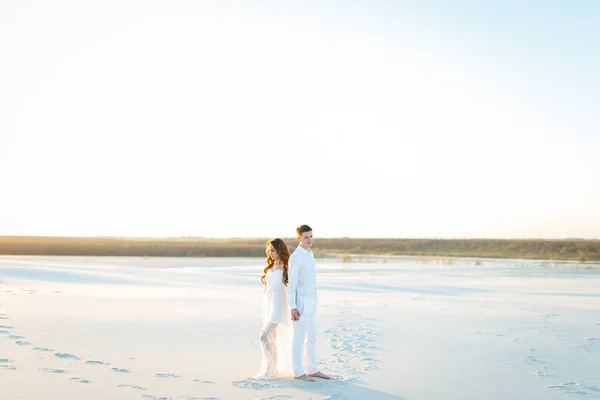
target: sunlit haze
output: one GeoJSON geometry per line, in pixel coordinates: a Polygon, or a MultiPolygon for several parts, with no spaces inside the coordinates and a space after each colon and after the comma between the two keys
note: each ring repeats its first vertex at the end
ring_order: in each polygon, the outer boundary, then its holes
{"type": "Polygon", "coordinates": [[[7,0],[0,2],[0,172],[0,235],[273,237],[293,235],[296,225],[308,223],[317,237],[481,237],[600,238],[600,117],[600,40],[600,2],[457,1],[451,4],[427,1],[296,2],[158,1],[125,0],[96,2],[7,0]]]}

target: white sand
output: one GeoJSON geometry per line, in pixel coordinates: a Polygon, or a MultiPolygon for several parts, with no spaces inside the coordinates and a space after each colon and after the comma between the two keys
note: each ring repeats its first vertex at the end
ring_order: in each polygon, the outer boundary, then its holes
{"type": "Polygon", "coordinates": [[[479,266],[472,260],[463,260],[451,265],[436,262],[424,264],[413,258],[364,259],[360,262],[343,263],[335,260],[318,260],[320,293],[318,355],[323,371],[331,374],[335,380],[307,383],[293,380],[257,381],[248,380],[260,367],[259,329],[262,287],[258,280],[264,262],[260,259],[208,259],[57,257],[0,257],[0,400],[25,399],[314,399],[545,399],[600,398],[600,268],[577,268],[575,263],[558,264],[513,260],[490,260],[479,266]]]}

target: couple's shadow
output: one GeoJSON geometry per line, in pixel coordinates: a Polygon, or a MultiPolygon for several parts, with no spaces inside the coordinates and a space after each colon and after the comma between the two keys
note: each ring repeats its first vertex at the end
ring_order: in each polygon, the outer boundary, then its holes
{"type": "Polygon", "coordinates": [[[328,396],[328,399],[333,400],[341,399],[346,400],[407,400],[406,398],[362,386],[351,382],[338,380],[335,377],[330,380],[321,380],[319,379],[315,382],[304,382],[291,378],[274,380],[283,388],[299,390],[323,396],[328,396]]]}

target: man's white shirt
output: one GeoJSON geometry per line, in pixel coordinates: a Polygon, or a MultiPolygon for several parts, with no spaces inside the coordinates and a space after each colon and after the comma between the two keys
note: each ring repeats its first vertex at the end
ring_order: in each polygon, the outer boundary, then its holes
{"type": "Polygon", "coordinates": [[[288,304],[291,309],[298,308],[298,299],[304,304],[307,300],[316,305],[318,301],[317,297],[316,278],[316,264],[313,251],[298,246],[291,256],[288,262],[289,269],[288,274],[288,304]]]}

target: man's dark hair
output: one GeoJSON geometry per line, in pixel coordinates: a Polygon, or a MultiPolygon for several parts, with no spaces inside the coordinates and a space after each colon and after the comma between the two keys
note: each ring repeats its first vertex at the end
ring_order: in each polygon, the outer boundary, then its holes
{"type": "Polygon", "coordinates": [[[312,230],[312,228],[310,226],[306,225],[301,225],[295,229],[297,230],[296,231],[297,237],[301,237],[302,234],[306,232],[311,232],[312,230]]]}

